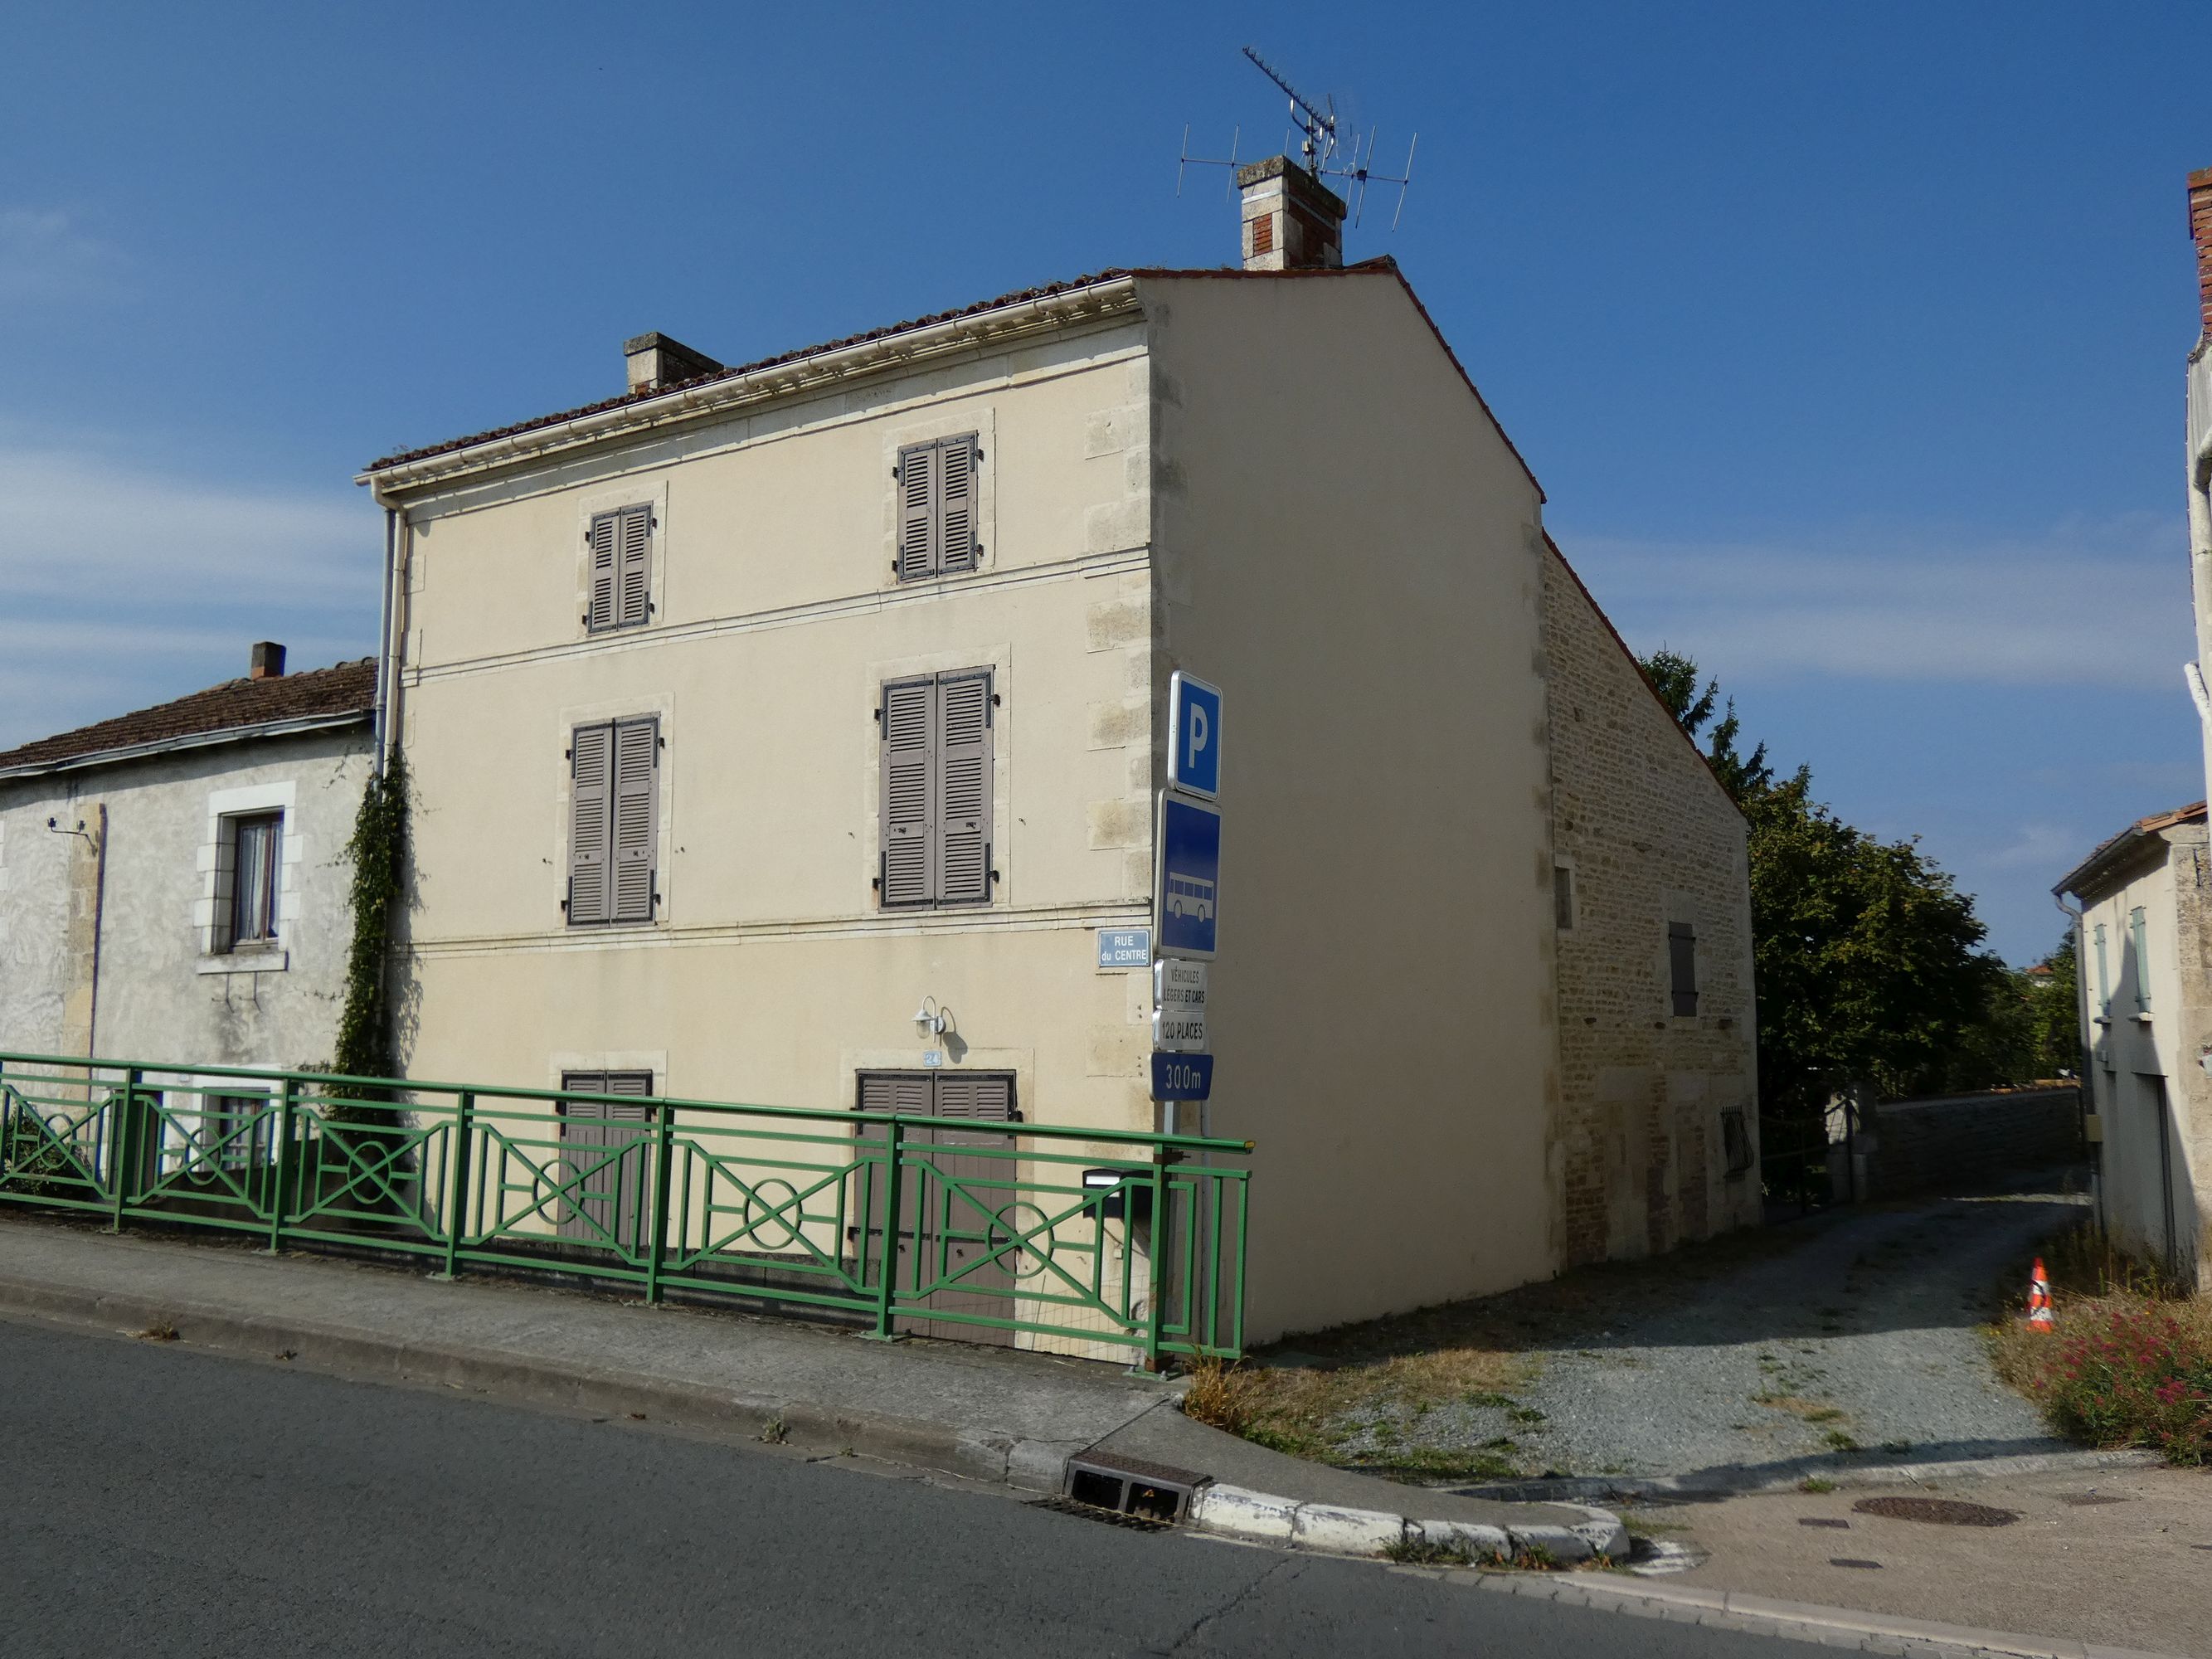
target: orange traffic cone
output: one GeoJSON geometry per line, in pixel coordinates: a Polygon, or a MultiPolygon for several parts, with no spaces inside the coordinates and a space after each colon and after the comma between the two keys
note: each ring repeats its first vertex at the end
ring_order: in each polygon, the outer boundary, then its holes
{"type": "Polygon", "coordinates": [[[2033,1262],[2027,1305],[2027,1322],[2031,1330],[2048,1334],[2053,1332],[2054,1325],[2049,1283],[2043,1259],[2039,1256],[2033,1262]]]}

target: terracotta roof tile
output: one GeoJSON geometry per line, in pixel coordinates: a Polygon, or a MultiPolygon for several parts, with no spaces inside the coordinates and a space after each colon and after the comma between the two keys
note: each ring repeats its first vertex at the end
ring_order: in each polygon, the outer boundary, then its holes
{"type": "Polygon", "coordinates": [[[40,739],[0,753],[0,771],[47,765],[158,742],[320,715],[368,714],[374,705],[377,662],[371,658],[262,680],[237,678],[169,702],[40,739]]]}

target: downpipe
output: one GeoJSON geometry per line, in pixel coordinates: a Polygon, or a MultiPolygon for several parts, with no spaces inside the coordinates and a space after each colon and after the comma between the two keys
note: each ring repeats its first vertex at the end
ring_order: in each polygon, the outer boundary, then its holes
{"type": "MultiPolygon", "coordinates": [[[[2075,954],[2075,998],[2077,1012],[2077,1063],[2078,1092],[2085,1118],[2098,1104],[2093,1087],[2091,1030],[2085,970],[2087,945],[2083,909],[2067,904],[2063,890],[2053,889],[2053,903],[2068,917],[2075,954]]],[[[2107,1229],[2102,1178],[2102,1141],[2091,1147],[2084,1136],[2084,1145],[2089,1154],[2093,1199],[2100,1230],[2107,1229]]],[[[2202,686],[2201,676],[2197,676],[2195,664],[2189,668],[2198,687],[2202,686]]]]}

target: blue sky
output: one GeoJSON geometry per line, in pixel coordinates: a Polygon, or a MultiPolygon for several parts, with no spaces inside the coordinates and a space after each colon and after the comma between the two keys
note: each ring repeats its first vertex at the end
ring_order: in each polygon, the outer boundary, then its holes
{"type": "Polygon", "coordinates": [[[349,476],[374,456],[617,391],[622,338],[655,327],[733,362],[1112,264],[1218,264],[1233,256],[1233,215],[1213,174],[1175,194],[1176,151],[1279,147],[1283,102],[1237,52],[1248,40],[1380,134],[1386,161],[1419,129],[1417,179],[1399,230],[1370,213],[1350,251],[1397,256],[1550,494],[1549,524],[1633,645],[1690,651],[1735,696],[1747,729],[1853,821],[1924,842],[1977,896],[2000,951],[2026,961],[2057,937],[2050,883],[2124,820],[2201,794],[2193,719],[2179,673],[2190,646],[2181,468],[2181,362],[2198,329],[2182,178],[2212,160],[2201,6],[1553,4],[1540,7],[823,8],[478,6],[19,9],[9,21],[10,96],[0,105],[0,745],[238,673],[252,638],[283,638],[302,666],[370,648],[380,523],[349,476]]]}

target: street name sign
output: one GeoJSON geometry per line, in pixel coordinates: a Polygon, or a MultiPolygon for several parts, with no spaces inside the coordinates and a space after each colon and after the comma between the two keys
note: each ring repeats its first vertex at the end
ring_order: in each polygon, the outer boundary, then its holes
{"type": "Polygon", "coordinates": [[[1101,929],[1097,932],[1097,965],[1099,971],[1146,968],[1152,961],[1152,933],[1149,928],[1101,929]]]}
{"type": "Polygon", "coordinates": [[[1158,946],[1160,955],[1210,959],[1216,954],[1221,817],[1218,807],[1165,789],[1161,794],[1156,894],[1158,946]]]}
{"type": "Polygon", "coordinates": [[[1208,799],[1218,798],[1219,783],[1221,691],[1213,686],[1176,670],[1170,678],[1170,749],[1169,776],[1177,789],[1208,799]]]}

